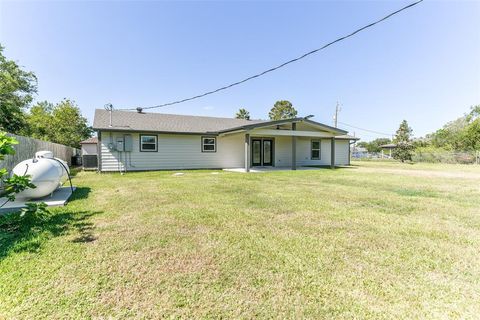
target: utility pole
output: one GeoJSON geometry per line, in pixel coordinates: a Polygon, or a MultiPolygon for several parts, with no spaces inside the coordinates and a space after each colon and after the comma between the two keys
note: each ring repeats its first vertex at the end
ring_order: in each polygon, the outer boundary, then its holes
{"type": "Polygon", "coordinates": [[[337,102],[335,112],[334,119],[333,117],[334,122],[334,126],[337,127],[338,125],[338,114],[341,110],[341,106],[337,100],[337,102]]]}

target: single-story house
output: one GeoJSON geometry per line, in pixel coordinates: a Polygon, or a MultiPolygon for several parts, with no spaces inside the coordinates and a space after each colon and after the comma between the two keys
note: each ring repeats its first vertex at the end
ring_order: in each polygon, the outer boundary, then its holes
{"type": "Polygon", "coordinates": [[[267,120],[249,120],[225,118],[168,114],[96,109],[93,127],[97,132],[98,140],[97,150],[99,157],[98,170],[103,172],[110,171],[160,170],[169,169],[212,169],[243,168],[248,172],[251,167],[288,167],[294,170],[299,166],[323,165],[332,167],[350,165],[350,141],[359,139],[348,135],[346,131],[313,121],[309,117],[275,121],[267,120]]]}

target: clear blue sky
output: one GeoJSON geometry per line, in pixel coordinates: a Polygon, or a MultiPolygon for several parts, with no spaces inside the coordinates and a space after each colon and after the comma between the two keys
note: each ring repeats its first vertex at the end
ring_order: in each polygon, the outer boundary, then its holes
{"type": "MultiPolygon", "coordinates": [[[[69,2],[16,2],[1,1],[0,6],[0,43],[6,47],[5,55],[37,74],[39,83],[37,100],[59,101],[65,97],[75,100],[87,118],[92,122],[94,109],[110,102],[117,108],[132,106],[149,106],[194,95],[241,79],[315,48],[405,5],[408,1],[283,2],[69,2]]],[[[239,107],[246,107],[254,118],[266,118],[269,110],[276,100],[285,99],[292,101],[301,116],[313,114],[315,120],[330,124],[337,99],[343,104],[339,121],[382,132],[394,132],[402,119],[407,119],[417,137],[432,131],[468,111],[471,105],[480,103],[480,1],[426,1],[421,4],[379,25],[300,62],[230,90],[198,100],[162,109],[158,112],[232,117],[239,107]]],[[[359,130],[350,129],[366,141],[377,136],[359,130]]]]}

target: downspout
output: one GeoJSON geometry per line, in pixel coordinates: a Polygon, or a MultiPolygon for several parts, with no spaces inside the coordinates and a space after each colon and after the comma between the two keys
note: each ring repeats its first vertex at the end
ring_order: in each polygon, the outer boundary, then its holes
{"type": "Polygon", "coordinates": [[[102,172],[102,167],[101,146],[102,142],[101,137],[101,132],[99,129],[97,132],[97,140],[98,138],[97,147],[97,172],[102,172]]]}
{"type": "Polygon", "coordinates": [[[330,168],[333,169],[335,168],[335,137],[332,137],[331,140],[331,163],[330,168]]]}
{"type": "MultiPolygon", "coordinates": [[[[296,136],[292,135],[292,170],[296,170],[296,136]]],[[[296,124],[294,121],[292,124],[292,131],[296,131],[296,124]]]]}

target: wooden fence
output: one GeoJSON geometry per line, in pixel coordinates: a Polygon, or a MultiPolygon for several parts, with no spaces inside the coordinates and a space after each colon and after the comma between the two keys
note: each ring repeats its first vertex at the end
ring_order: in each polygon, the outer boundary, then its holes
{"type": "Polygon", "coordinates": [[[80,150],[78,149],[60,144],[50,142],[12,134],[7,134],[10,136],[15,138],[20,144],[14,145],[15,151],[15,155],[9,155],[2,161],[0,161],[0,168],[6,168],[9,172],[20,162],[27,159],[32,158],[37,151],[52,151],[55,157],[64,160],[71,166],[71,157],[80,154],[80,150]]]}

